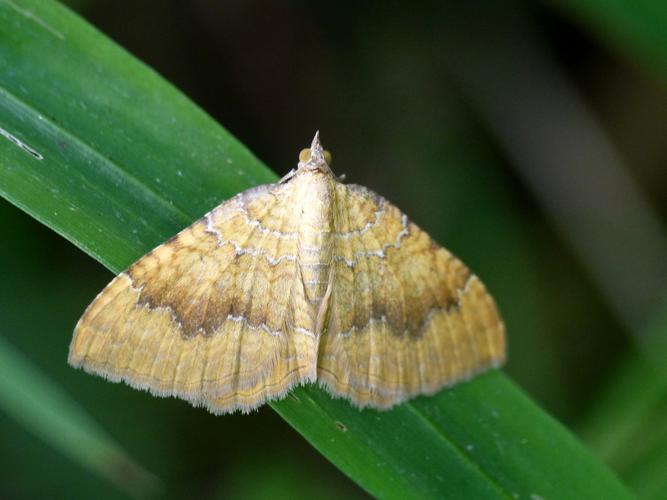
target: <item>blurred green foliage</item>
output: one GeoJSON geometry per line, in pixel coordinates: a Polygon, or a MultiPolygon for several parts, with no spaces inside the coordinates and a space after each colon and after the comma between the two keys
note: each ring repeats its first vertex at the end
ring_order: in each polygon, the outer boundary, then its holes
{"type": "MultiPolygon", "coordinates": [[[[646,281],[663,283],[665,260],[646,257],[659,250],[667,207],[666,143],[667,97],[663,51],[667,44],[667,22],[658,2],[553,2],[542,4],[504,0],[461,7],[462,2],[421,4],[410,8],[372,4],[344,9],[332,2],[312,6],[296,2],[268,5],[252,2],[233,4],[143,2],[129,10],[109,1],[80,1],[75,4],[81,15],[170,80],[282,174],[294,165],[295,154],[318,127],[334,157],[334,170],[387,196],[480,274],[498,300],[509,328],[510,358],[506,371],[546,408],[572,428],[643,497],[667,498],[667,404],[663,355],[645,355],[646,346],[661,354],[667,332],[655,304],[664,299],[653,285],[645,296],[633,290],[626,302],[642,313],[622,312],[614,298],[630,292],[622,274],[605,273],[606,253],[585,257],[576,223],[595,239],[596,228],[585,227],[582,215],[593,209],[559,200],[571,217],[560,221],[545,191],[520,166],[528,149],[534,158],[558,158],[561,150],[580,151],[562,131],[576,127],[575,139],[603,133],[602,152],[620,160],[657,225],[644,225],[645,211],[627,223],[649,228],[650,234],[634,242],[646,281]],[[562,109],[581,109],[595,120],[559,123],[562,109]],[[517,135],[517,122],[505,118],[528,119],[536,128],[517,135]],[[534,78],[538,68],[554,72],[545,80],[534,78]],[[558,109],[533,105],[550,101],[564,104],[558,109]],[[544,130],[540,125],[555,123],[563,127],[544,130]]],[[[64,363],[72,329],[82,310],[112,275],[7,202],[0,202],[0,222],[4,236],[0,251],[0,332],[37,370],[91,410],[100,426],[134,459],[160,475],[172,497],[190,496],[251,498],[365,495],[300,439],[268,408],[249,416],[224,417],[226,422],[174,400],[161,400],[75,372],[64,363]]],[[[25,498],[66,491],[68,497],[124,498],[124,493],[53,450],[46,440],[11,416],[0,411],[3,465],[1,495],[25,498]]],[[[633,196],[612,183],[602,161],[593,180],[600,205],[616,215],[633,196]]],[[[627,242],[617,238],[606,251],[616,254],[627,242]]],[[[548,162],[532,161],[527,169],[554,169],[548,162]]],[[[591,178],[573,178],[572,192],[591,178]]],[[[0,23],[0,45],[11,41],[0,23]]],[[[6,2],[30,12],[20,1],[6,2]]],[[[231,192],[234,185],[220,181],[231,192]]]]}

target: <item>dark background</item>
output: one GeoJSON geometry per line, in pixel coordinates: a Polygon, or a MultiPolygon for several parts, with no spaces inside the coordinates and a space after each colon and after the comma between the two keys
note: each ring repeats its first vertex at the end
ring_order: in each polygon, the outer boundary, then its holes
{"type": "MultiPolygon", "coordinates": [[[[382,193],[463,260],[488,284],[506,320],[509,338],[507,373],[547,410],[577,432],[619,366],[643,344],[643,333],[658,309],[666,277],[664,218],[667,213],[667,89],[665,75],[555,3],[509,1],[485,2],[354,3],[157,1],[127,2],[89,1],[69,2],[84,18],[178,87],[282,176],[296,164],[298,153],[319,129],[326,147],[333,152],[333,171],[382,193]]],[[[168,482],[170,496],[261,498],[364,496],[360,490],[318,454],[267,407],[249,416],[214,417],[179,401],[161,399],[76,372],[65,363],[72,328],[83,309],[112,276],[102,266],[7,202],[0,200],[0,216],[7,235],[0,249],[2,312],[10,341],[50,376],[61,382],[137,460],[168,482]]],[[[15,486],[9,491],[21,497],[76,489],[84,497],[123,497],[113,487],[75,466],[0,412],[3,452],[16,458],[5,470],[15,486]]]]}

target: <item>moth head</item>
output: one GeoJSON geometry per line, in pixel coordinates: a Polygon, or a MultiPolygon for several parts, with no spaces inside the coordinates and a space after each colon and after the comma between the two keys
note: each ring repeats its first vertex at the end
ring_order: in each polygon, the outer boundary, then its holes
{"type": "Polygon", "coordinates": [[[318,170],[324,173],[332,174],[330,167],[332,161],[332,157],[331,153],[322,147],[319,137],[319,130],[315,135],[310,147],[302,150],[299,155],[299,160],[298,167],[299,171],[316,171],[318,170]]]}

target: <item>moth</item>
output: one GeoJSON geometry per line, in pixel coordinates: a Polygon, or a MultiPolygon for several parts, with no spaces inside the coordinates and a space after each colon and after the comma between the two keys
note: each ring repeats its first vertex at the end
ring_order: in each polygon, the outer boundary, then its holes
{"type": "Polygon", "coordinates": [[[388,408],[420,394],[431,394],[505,361],[505,329],[495,304],[482,282],[458,259],[434,241],[395,206],[366,187],[343,183],[330,171],[330,156],[316,134],[309,149],[302,151],[297,167],[277,183],[252,188],[226,201],[120,273],[92,302],[77,324],[69,353],[70,364],[115,382],[121,381],[159,396],[176,396],[216,413],[251,410],[269,400],[282,397],[298,384],[317,383],[334,396],[346,398],[358,407],[388,408]]]}

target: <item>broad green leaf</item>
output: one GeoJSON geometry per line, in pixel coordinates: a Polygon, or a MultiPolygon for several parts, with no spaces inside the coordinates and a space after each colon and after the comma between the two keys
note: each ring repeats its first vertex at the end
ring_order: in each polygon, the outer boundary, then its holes
{"type": "MultiPolygon", "coordinates": [[[[68,11],[53,2],[0,1],[0,180],[0,193],[117,272],[225,198],[248,186],[277,178],[229,134],[154,73],[68,11]]],[[[358,411],[342,400],[334,400],[315,387],[300,388],[273,406],[304,437],[366,490],[382,498],[431,497],[509,498],[513,496],[555,498],[626,498],[630,494],[608,469],[596,460],[570,433],[544,413],[497,370],[431,398],[420,398],[390,412],[358,411]]]]}
{"type": "Polygon", "coordinates": [[[210,118],[153,72],[123,52],[90,26],[75,19],[70,12],[55,3],[0,0],[0,138],[3,166],[1,192],[11,201],[57,231],[67,226],[67,236],[88,253],[112,269],[125,267],[135,258],[137,248],[154,246],[161,242],[164,234],[173,233],[225,198],[255,183],[272,181],[275,177],[210,118]],[[112,200],[105,195],[116,190],[119,198],[112,200]],[[33,168],[28,172],[22,164],[27,161],[33,168]]]}

